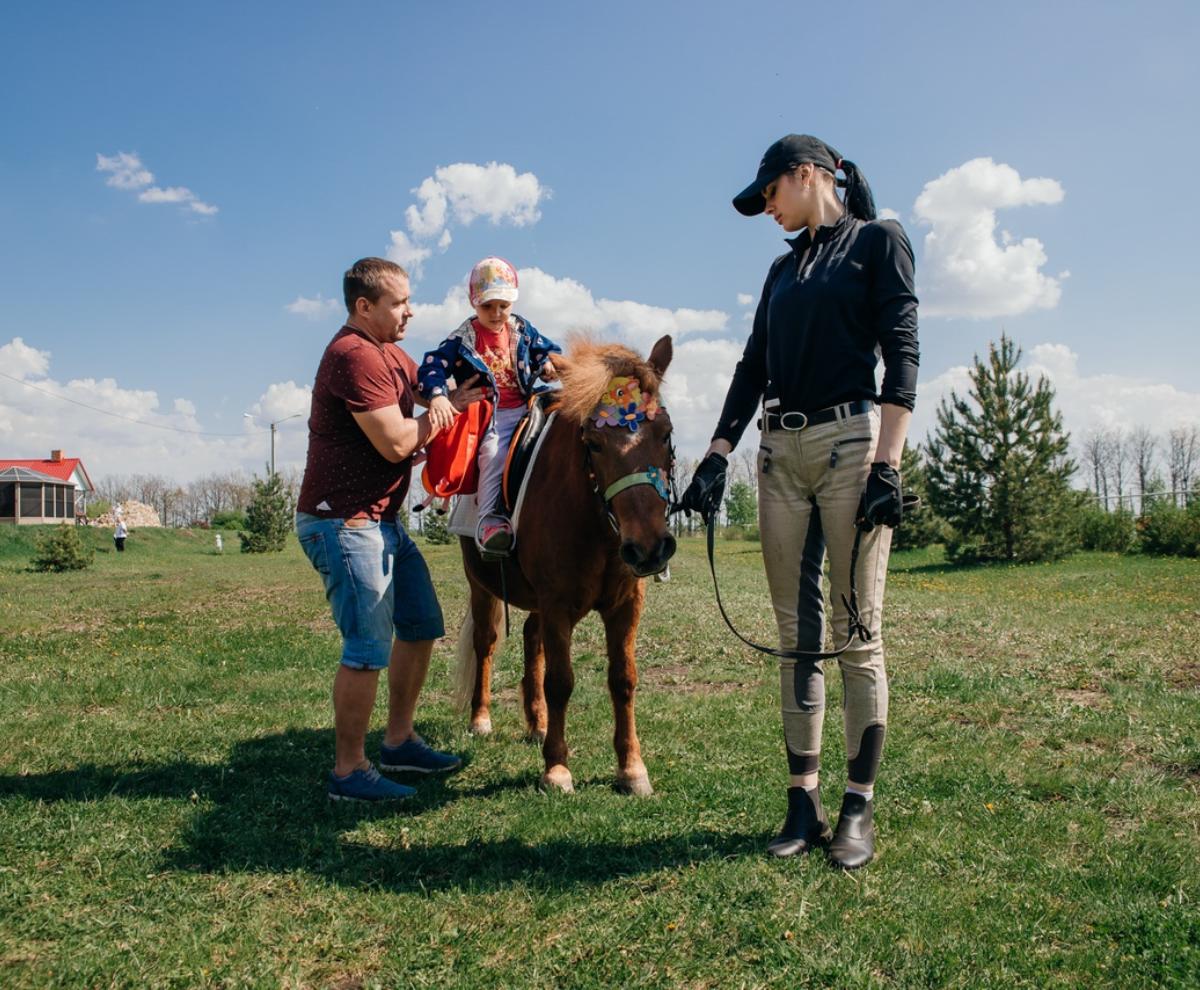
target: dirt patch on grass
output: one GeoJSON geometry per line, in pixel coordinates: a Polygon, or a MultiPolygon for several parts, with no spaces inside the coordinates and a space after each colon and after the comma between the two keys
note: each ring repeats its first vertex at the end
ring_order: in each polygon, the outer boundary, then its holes
{"type": "Polygon", "coordinates": [[[1173,687],[1187,689],[1195,689],[1200,687],[1200,663],[1193,661],[1180,661],[1166,673],[1166,678],[1173,687]]]}
{"type": "Polygon", "coordinates": [[[723,695],[750,688],[747,683],[739,681],[713,681],[698,677],[694,667],[683,665],[666,665],[646,668],[639,671],[639,688],[691,695],[710,696],[723,695]]]}
{"type": "Polygon", "coordinates": [[[1097,689],[1056,689],[1055,694],[1058,699],[1075,706],[1097,710],[1108,708],[1110,704],[1110,700],[1107,695],[1097,689]]]}

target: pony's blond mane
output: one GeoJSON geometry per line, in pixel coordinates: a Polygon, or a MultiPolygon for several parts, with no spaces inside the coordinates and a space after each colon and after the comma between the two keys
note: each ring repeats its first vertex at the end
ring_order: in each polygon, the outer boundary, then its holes
{"type": "Polygon", "coordinates": [[[601,344],[586,335],[572,335],[567,342],[566,360],[559,371],[562,387],[557,405],[560,415],[578,424],[582,424],[589,419],[607,390],[612,377],[629,376],[638,379],[643,394],[658,397],[660,382],[659,374],[637,352],[618,344],[601,344]]]}

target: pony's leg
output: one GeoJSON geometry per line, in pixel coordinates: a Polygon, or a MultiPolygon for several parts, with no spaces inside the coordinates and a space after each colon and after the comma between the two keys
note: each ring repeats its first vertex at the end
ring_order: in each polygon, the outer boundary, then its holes
{"type": "Polygon", "coordinates": [[[573,779],[566,764],[568,751],[565,739],[565,715],[568,702],[573,689],[574,678],[570,656],[572,625],[565,616],[550,616],[543,609],[539,612],[541,636],[546,663],[544,681],[545,698],[547,705],[547,732],[543,747],[545,770],[542,779],[543,786],[555,788],[565,792],[573,792],[573,779]]]}
{"type": "Polygon", "coordinates": [[[469,730],[472,734],[485,735],[493,731],[490,716],[490,686],[493,661],[499,637],[501,607],[499,600],[483,589],[473,586],[471,590],[471,608],[474,627],[473,632],[473,647],[477,663],[475,683],[471,700],[471,717],[469,730]]]}
{"type": "Polygon", "coordinates": [[[644,588],[640,581],[636,593],[629,599],[602,615],[605,628],[609,662],[608,683],[613,706],[615,723],[614,742],[618,764],[617,789],[640,796],[651,795],[653,791],[641,755],[635,720],[635,694],[638,680],[635,653],[636,634],[644,599],[644,588]]]}
{"type": "Polygon", "coordinates": [[[544,742],[547,732],[547,711],[544,687],[545,668],[546,662],[540,631],[538,614],[534,612],[529,614],[524,624],[524,675],[522,681],[522,697],[528,738],[539,743],[544,742]]]}

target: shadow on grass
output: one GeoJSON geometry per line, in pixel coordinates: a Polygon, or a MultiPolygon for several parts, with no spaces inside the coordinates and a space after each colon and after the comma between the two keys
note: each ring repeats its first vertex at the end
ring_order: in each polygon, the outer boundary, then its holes
{"type": "Polygon", "coordinates": [[[20,798],[48,802],[101,802],[109,798],[195,800],[210,806],[189,823],[176,846],[164,850],[163,869],[210,873],[237,872],[306,872],[338,885],[415,892],[443,889],[495,890],[517,883],[555,889],[602,883],[617,878],[705,861],[759,853],[764,836],[699,831],[634,841],[618,841],[583,836],[562,838],[536,844],[512,838],[410,846],[406,830],[397,829],[391,846],[348,841],[343,834],[366,822],[415,817],[451,802],[537,786],[537,770],[464,790],[441,778],[416,781],[419,793],[409,802],[380,806],[327,802],[323,783],[333,745],[331,730],[293,730],[236,743],[226,764],[218,765],[180,761],[167,764],[114,766],[85,764],[71,770],[20,776],[0,776],[0,799],[20,798]]]}

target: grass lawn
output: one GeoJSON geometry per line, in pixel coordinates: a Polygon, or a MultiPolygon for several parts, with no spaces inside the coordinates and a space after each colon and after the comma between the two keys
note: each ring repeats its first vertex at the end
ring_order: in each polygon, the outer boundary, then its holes
{"type": "MultiPolygon", "coordinates": [[[[28,572],[32,532],[0,527],[0,987],[799,987],[1198,987],[1200,969],[1200,561],[1087,554],[1050,566],[949,569],[930,551],[893,556],[886,620],[892,718],[877,794],[880,859],[858,874],[836,874],[821,856],[777,862],[762,852],[782,819],[786,782],[774,662],[738,646],[716,615],[700,540],[684,540],[669,584],[651,584],[639,641],[639,729],[655,795],[644,800],[616,794],[600,624],[592,617],[576,631],[576,689],[568,717],[575,795],[539,792],[540,753],[521,739],[519,635],[509,641],[497,669],[493,737],[472,739],[449,701],[453,635],[438,646],[418,721],[430,742],[465,754],[465,769],[444,781],[420,781],[418,799],[398,810],[330,806],[323,790],[333,751],[329,692],[339,646],[317,578],[295,545],[267,558],[214,552],[211,534],[138,530],[118,556],[107,532],[86,532],[100,550],[91,571],[60,575],[28,572]]],[[[769,641],[773,630],[757,544],[720,541],[723,594],[747,634],[769,641]]],[[[844,774],[839,678],[830,675],[824,803],[836,809],[844,774]]],[[[455,547],[426,548],[451,628],[464,614],[464,585],[455,547]]]]}

